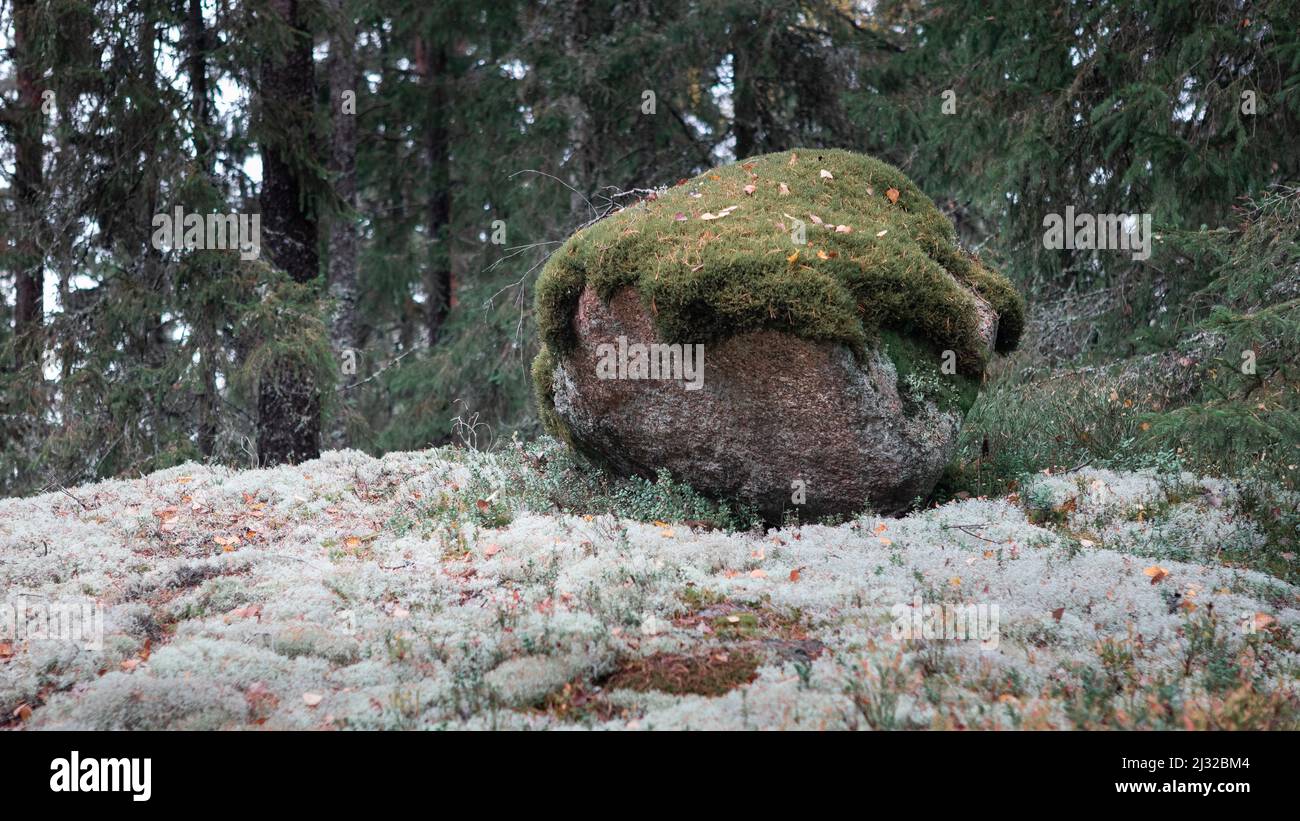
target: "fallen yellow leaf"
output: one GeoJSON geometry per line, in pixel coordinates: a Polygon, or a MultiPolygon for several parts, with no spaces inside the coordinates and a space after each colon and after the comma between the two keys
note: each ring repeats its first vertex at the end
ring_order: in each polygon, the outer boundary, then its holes
{"type": "Polygon", "coordinates": [[[1144,574],[1151,578],[1151,584],[1155,584],[1166,578],[1169,574],[1167,570],[1157,565],[1153,565],[1144,569],[1144,574]]]}

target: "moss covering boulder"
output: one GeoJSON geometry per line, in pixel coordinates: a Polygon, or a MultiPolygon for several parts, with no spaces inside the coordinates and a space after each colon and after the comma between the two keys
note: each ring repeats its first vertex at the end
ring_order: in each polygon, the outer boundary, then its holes
{"type": "Polygon", "coordinates": [[[806,149],[762,156],[707,172],[582,229],[553,254],[537,285],[537,316],[543,344],[533,368],[542,419],[550,432],[619,473],[651,476],[663,468],[704,492],[753,504],[771,521],[793,507],[806,517],[850,514],[866,507],[895,512],[929,493],[947,461],[991,355],[1015,348],[1023,323],[1024,301],[1006,279],[957,246],[952,224],[896,167],[847,151],[806,149]],[[703,378],[689,372],[693,348],[667,349],[664,345],[703,345],[703,378]],[[687,372],[669,368],[674,353],[687,372]]]}

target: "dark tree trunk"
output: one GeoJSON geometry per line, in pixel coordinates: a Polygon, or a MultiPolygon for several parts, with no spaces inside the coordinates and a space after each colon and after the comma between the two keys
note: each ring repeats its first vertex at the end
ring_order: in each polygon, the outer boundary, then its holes
{"type": "MultiPolygon", "coordinates": [[[[158,154],[159,137],[172,113],[159,102],[163,96],[157,92],[141,105],[142,118],[140,150],[148,160],[142,169],[141,193],[135,225],[131,227],[132,244],[139,249],[139,262],[142,281],[151,294],[166,293],[167,270],[161,249],[153,247],[149,227],[154,214],[160,211],[161,186],[158,165],[151,160],[158,154]]],[[[161,305],[155,304],[143,313],[137,339],[140,352],[139,364],[152,369],[160,367],[167,357],[166,349],[172,344],[167,336],[161,305]]],[[[156,49],[159,37],[158,10],[156,0],[141,3],[142,15],[138,37],[143,85],[150,89],[158,88],[156,49]]],[[[158,454],[164,446],[160,440],[160,423],[156,422],[136,431],[142,446],[151,454],[158,454]]],[[[148,412],[161,416],[169,412],[162,396],[146,397],[148,412]]]]}
{"type": "Polygon", "coordinates": [[[293,32],[293,38],[283,59],[268,59],[263,64],[261,76],[262,109],[264,116],[271,112],[274,119],[288,128],[303,128],[302,135],[276,134],[269,144],[262,144],[263,180],[259,201],[262,207],[262,226],[266,233],[271,261],[300,283],[308,282],[318,276],[317,226],[314,216],[308,212],[303,201],[304,186],[301,176],[305,171],[294,165],[290,152],[291,145],[309,145],[310,141],[302,138],[309,127],[310,108],[314,93],[313,66],[310,34],[302,28],[300,5],[297,0],[270,0],[272,11],[287,21],[293,32]]]}
{"type": "Polygon", "coordinates": [[[736,139],[735,155],[738,160],[747,158],[763,152],[767,143],[758,85],[758,70],[759,50],[762,46],[757,24],[752,18],[736,19],[732,51],[733,61],[733,132],[736,139]]]}
{"type": "Polygon", "coordinates": [[[565,32],[563,50],[573,67],[575,78],[574,85],[559,102],[568,119],[568,142],[570,153],[566,175],[570,191],[570,220],[574,227],[595,217],[586,194],[592,181],[592,119],[583,95],[583,62],[590,27],[590,11],[586,0],[573,0],[562,7],[561,30],[565,32]]]}
{"type": "Polygon", "coordinates": [[[211,173],[211,159],[208,155],[208,97],[207,57],[209,48],[208,35],[203,18],[201,0],[189,0],[185,25],[188,48],[187,70],[191,89],[190,107],[194,132],[193,139],[196,156],[205,173],[211,173]]]}
{"type": "Polygon", "coordinates": [[[426,88],[428,107],[426,130],[430,192],[427,230],[430,242],[430,255],[426,281],[426,326],[430,346],[437,345],[451,304],[452,284],[449,223],[451,211],[448,64],[446,47],[421,40],[417,42],[417,60],[426,88]]]}
{"type": "MultiPolygon", "coordinates": [[[[308,283],[319,275],[316,220],[305,206],[301,166],[295,166],[289,154],[290,145],[310,145],[310,140],[296,140],[285,132],[262,136],[263,180],[260,201],[266,248],[271,261],[298,283],[308,283]]],[[[298,462],[319,457],[321,397],[312,373],[300,359],[274,364],[263,374],[259,384],[257,445],[260,463],[268,465],[298,462]]],[[[307,129],[314,89],[311,35],[304,28],[302,11],[298,0],[270,0],[270,11],[289,25],[293,36],[283,59],[268,59],[262,64],[260,88],[262,114],[289,128],[307,129]]]]}
{"type": "Polygon", "coordinates": [[[36,62],[37,47],[35,42],[37,6],[35,0],[15,0],[13,8],[14,26],[14,48],[18,97],[14,126],[15,164],[14,184],[19,228],[15,233],[16,282],[15,329],[16,343],[15,367],[33,365],[39,374],[43,350],[44,282],[44,263],[40,236],[44,233],[39,204],[43,173],[42,135],[44,124],[42,105],[41,71],[36,62]]]}
{"type": "MultiPolygon", "coordinates": [[[[212,167],[208,141],[208,84],[207,71],[208,37],[202,13],[201,0],[189,0],[185,27],[188,44],[187,67],[191,91],[190,106],[195,154],[200,167],[205,175],[211,175],[212,167]]],[[[206,459],[215,453],[219,425],[217,375],[220,352],[215,317],[211,314],[215,306],[205,305],[198,321],[197,335],[200,359],[199,363],[202,388],[199,398],[197,441],[200,454],[206,459]]]]}
{"type": "MultiPolygon", "coordinates": [[[[351,361],[356,361],[357,351],[358,236],[355,216],[357,205],[357,182],[356,169],[357,131],[354,95],[349,111],[344,111],[344,95],[357,89],[357,70],[355,50],[355,24],[347,0],[330,0],[336,28],[330,46],[329,86],[332,122],[331,167],[335,188],[341,207],[331,225],[328,272],[329,291],[334,303],[331,325],[331,339],[336,357],[344,357],[348,351],[353,352],[351,361]]],[[[330,445],[335,448],[348,447],[346,412],[341,408],[330,427],[330,445]]]]}
{"type": "Polygon", "coordinates": [[[736,138],[735,155],[737,160],[746,159],[758,153],[758,112],[752,84],[748,76],[742,73],[741,65],[746,61],[737,55],[736,62],[734,105],[734,133],[736,138]]]}

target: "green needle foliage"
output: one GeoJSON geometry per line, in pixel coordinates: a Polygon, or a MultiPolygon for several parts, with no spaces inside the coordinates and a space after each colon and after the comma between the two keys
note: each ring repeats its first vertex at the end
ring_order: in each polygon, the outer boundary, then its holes
{"type": "Polygon", "coordinates": [[[1049,4],[1011,0],[885,0],[874,2],[723,0],[378,3],[360,0],[298,3],[295,21],[279,20],[272,3],[18,1],[0,5],[5,96],[0,115],[0,489],[5,495],[148,471],[189,459],[241,465],[258,458],[259,379],[275,369],[310,376],[320,396],[322,446],[381,452],[459,441],[466,424],[482,443],[538,433],[548,412],[528,369],[540,349],[563,355],[561,316],[576,283],[634,284],[653,305],[667,337],[699,342],[755,327],[774,327],[851,346],[884,345],[915,396],[935,389],[921,364],[945,348],[958,352],[964,379],[985,371],[954,276],[1003,309],[998,348],[1023,350],[990,369],[964,463],[981,458],[980,476],[1012,476],[1019,467],[1099,458],[1108,446],[1136,456],[1182,447],[1184,457],[1291,464],[1273,444],[1292,436],[1285,385],[1295,321],[1276,218],[1250,212],[1300,180],[1300,7],[1290,0],[1142,0],[1049,4]],[[277,201],[314,226],[319,275],[300,268],[294,289],[277,272],[150,246],[155,213],[253,213],[264,200],[268,148],[293,175],[297,194],[277,201]],[[1151,260],[1100,251],[1043,248],[1043,217],[1070,206],[1082,213],[1151,213],[1158,238],[1151,260]],[[1123,393],[1114,416],[1109,391],[1068,390],[1067,426],[1049,432],[1036,409],[1046,374],[1122,370],[1132,382],[1178,382],[1157,409],[1123,393]],[[334,335],[335,236],[354,230],[355,302],[348,339],[334,335]],[[265,106],[267,70],[306,53],[311,81],[265,106]],[[342,116],[354,117],[355,180],[346,186],[333,145],[342,116]],[[352,114],[337,97],[334,51],[351,42],[352,114]],[[786,213],[806,221],[811,242],[792,264],[786,213]],[[726,239],[730,255],[682,244],[706,230],[726,239]],[[793,150],[802,158],[792,169],[761,158],[793,150]],[[1258,372],[1240,373],[1242,347],[1254,349],[1258,372]],[[665,196],[592,221],[665,186],[665,196]],[[854,233],[825,232],[807,218],[813,213],[854,233]],[[808,177],[820,152],[835,180],[808,177]],[[1028,299],[1023,327],[1007,279],[1028,299]],[[613,235],[638,220],[657,234],[613,235]],[[1182,359],[1195,360],[1204,378],[1185,377],[1182,359]],[[1211,366],[1197,345],[1222,344],[1211,366]],[[789,196],[769,185],[786,173],[789,196]],[[697,219],[733,204],[722,220],[697,219]]]}

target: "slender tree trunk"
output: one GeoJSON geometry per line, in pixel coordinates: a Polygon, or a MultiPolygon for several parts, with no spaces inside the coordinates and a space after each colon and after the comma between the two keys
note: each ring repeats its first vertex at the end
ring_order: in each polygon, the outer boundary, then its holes
{"type": "MultiPolygon", "coordinates": [[[[329,74],[330,102],[333,125],[330,169],[335,179],[335,189],[342,209],[331,222],[328,271],[329,291],[334,303],[331,325],[331,339],[335,356],[342,358],[350,351],[352,356],[345,361],[355,362],[359,345],[357,340],[358,238],[355,217],[357,206],[356,154],[357,150],[356,104],[357,68],[355,49],[355,24],[348,0],[330,0],[336,28],[331,41],[329,74]],[[350,102],[344,111],[345,94],[350,95],[350,102]]],[[[348,447],[346,406],[334,415],[330,430],[330,443],[335,449],[348,447]]]]}
{"type": "MultiPolygon", "coordinates": [[[[167,272],[162,250],[153,246],[149,228],[154,214],[160,211],[161,185],[158,165],[152,160],[158,153],[159,136],[172,112],[161,104],[162,95],[155,93],[142,103],[142,112],[144,119],[140,149],[149,160],[145,165],[134,231],[138,231],[135,241],[139,247],[142,282],[151,294],[160,295],[166,292],[167,272]]],[[[168,347],[172,344],[166,335],[163,308],[160,299],[144,313],[138,339],[141,352],[140,364],[150,368],[157,368],[165,361],[168,347]]],[[[150,89],[158,89],[156,49],[159,38],[159,3],[155,0],[145,0],[141,4],[142,19],[138,34],[143,85],[150,89]]],[[[163,417],[169,412],[163,396],[145,397],[148,414],[156,417],[148,425],[137,431],[151,455],[157,455],[165,446],[160,439],[163,417]]]]}
{"type": "Polygon", "coordinates": [[[438,343],[451,302],[452,288],[450,241],[451,194],[450,187],[449,85],[447,48],[421,39],[416,44],[418,65],[425,85],[428,108],[426,132],[430,192],[427,228],[430,244],[429,266],[426,277],[427,301],[425,307],[427,335],[431,347],[438,343]]]}
{"type": "Polygon", "coordinates": [[[757,24],[751,15],[733,20],[733,38],[731,51],[733,59],[733,133],[736,139],[735,155],[738,161],[764,152],[770,137],[765,132],[757,83],[759,51],[763,46],[757,24]]]}
{"type": "Polygon", "coordinates": [[[211,172],[212,163],[209,155],[208,134],[208,92],[207,59],[209,47],[208,35],[202,13],[202,0],[188,0],[187,14],[185,24],[188,47],[187,72],[191,89],[190,107],[194,132],[193,139],[196,156],[205,174],[211,172]]]}
{"type": "Polygon", "coordinates": [[[590,16],[586,0],[571,0],[563,9],[561,28],[565,33],[563,48],[575,74],[574,87],[559,101],[568,118],[568,145],[571,153],[567,165],[567,181],[570,187],[570,218],[575,226],[594,218],[586,193],[591,182],[591,117],[582,94],[582,68],[590,16]]]}
{"type": "MultiPolygon", "coordinates": [[[[209,152],[208,127],[208,95],[207,58],[209,43],[200,0],[188,0],[185,28],[188,43],[187,70],[191,88],[190,107],[195,155],[203,174],[210,177],[212,170],[212,159],[209,152]]],[[[220,349],[213,306],[203,303],[197,322],[197,339],[199,348],[201,392],[199,397],[197,442],[200,454],[206,459],[212,457],[215,452],[219,426],[217,375],[220,349]]]]}
{"type": "MultiPolygon", "coordinates": [[[[71,419],[75,411],[76,392],[69,390],[84,341],[78,330],[78,322],[68,318],[75,313],[73,303],[76,297],[72,284],[74,266],[72,250],[74,239],[68,231],[59,231],[52,237],[48,257],[52,257],[59,282],[58,288],[60,305],[65,317],[57,339],[60,365],[60,401],[64,418],[71,419]]],[[[65,92],[56,76],[53,83],[56,94],[57,127],[53,129],[60,148],[54,155],[53,175],[60,180],[74,179],[79,172],[74,166],[77,162],[74,151],[64,145],[67,135],[66,124],[73,122],[75,93],[65,92]]],[[[68,225],[68,217],[62,209],[52,209],[55,213],[52,224],[68,225]]]]}
{"type": "MultiPolygon", "coordinates": [[[[307,173],[293,165],[286,146],[293,141],[287,133],[262,138],[263,177],[260,201],[267,248],[271,261],[298,283],[308,283],[319,275],[316,220],[306,209],[303,199],[304,187],[300,174],[307,173]]],[[[291,360],[272,367],[262,377],[259,384],[257,445],[260,462],[267,465],[301,462],[319,456],[321,394],[309,369],[302,360],[291,360]]],[[[299,0],[270,0],[270,10],[291,27],[293,38],[283,59],[268,58],[262,65],[260,87],[262,115],[306,129],[314,92],[312,38],[305,28],[299,0]]]]}
{"type": "Polygon", "coordinates": [[[39,204],[43,173],[42,133],[44,126],[42,107],[42,73],[36,61],[37,47],[35,41],[38,9],[35,0],[14,0],[14,49],[18,90],[18,105],[15,115],[15,167],[14,184],[19,229],[15,232],[16,268],[16,303],[15,307],[16,367],[34,365],[39,375],[43,350],[44,282],[44,262],[40,239],[44,229],[39,204]]]}
{"type": "Polygon", "coordinates": [[[734,123],[733,128],[736,139],[735,154],[737,160],[745,159],[758,153],[758,113],[752,81],[748,73],[745,58],[738,54],[735,59],[734,90],[733,98],[734,110],[734,123]]]}

